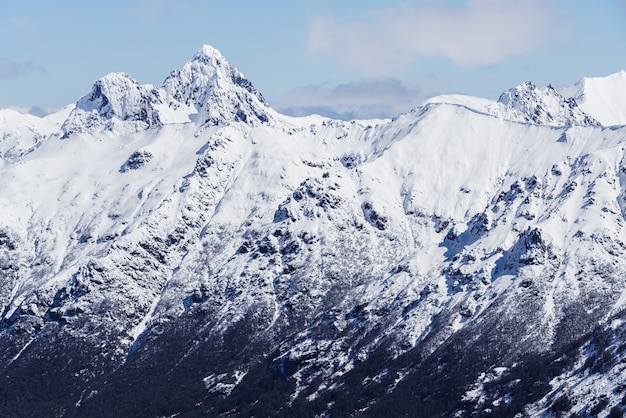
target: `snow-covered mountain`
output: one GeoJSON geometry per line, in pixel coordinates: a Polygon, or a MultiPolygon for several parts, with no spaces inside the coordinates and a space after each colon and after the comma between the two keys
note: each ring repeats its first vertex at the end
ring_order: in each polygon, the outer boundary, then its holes
{"type": "Polygon", "coordinates": [[[0,165],[4,161],[15,159],[34,150],[38,146],[40,145],[43,139],[59,131],[60,127],[66,119],[75,105],[71,105],[65,107],[57,112],[42,118],[34,116],[30,114],[23,114],[11,109],[0,109],[0,165]]]}
{"type": "MultiPolygon", "coordinates": [[[[526,83],[503,94],[497,102],[459,96],[443,96],[392,120],[338,121],[316,116],[293,118],[274,112],[246,78],[207,45],[179,70],[174,70],[160,88],[140,85],[125,73],[105,76],[75,105],[42,119],[5,110],[0,112],[0,368],[0,411],[6,416],[459,416],[536,416],[618,414],[624,410],[626,271],[626,126],[602,127],[602,116],[563,92],[526,83]]],[[[605,102],[622,100],[606,93],[605,102]]]]}
{"type": "Polygon", "coordinates": [[[488,107],[488,112],[508,120],[551,126],[564,126],[573,125],[600,126],[599,122],[581,110],[573,98],[565,98],[550,85],[542,89],[529,82],[525,82],[521,85],[505,92],[500,96],[497,103],[488,107]]]}
{"type": "Polygon", "coordinates": [[[263,97],[239,71],[230,65],[218,51],[205,44],[181,70],[174,70],[165,81],[162,88],[157,90],[151,85],[141,85],[126,73],[111,73],[96,81],[90,93],[79,100],[62,127],[64,139],[75,133],[105,130],[121,135],[143,131],[147,129],[159,127],[164,123],[183,123],[193,120],[199,126],[215,126],[233,121],[241,121],[252,125],[269,123],[272,119],[271,110],[263,97]]]}
{"type": "MultiPolygon", "coordinates": [[[[443,95],[428,99],[426,103],[440,103],[460,105],[510,121],[550,126],[558,126],[581,125],[585,126],[616,125],[626,125],[626,118],[620,119],[618,110],[614,110],[615,115],[607,116],[608,112],[601,106],[609,106],[621,110],[622,97],[626,96],[626,92],[619,92],[620,85],[626,86],[626,79],[620,83],[616,83],[618,89],[611,93],[608,88],[603,92],[599,89],[591,89],[593,95],[597,95],[596,101],[603,105],[580,107],[579,102],[585,99],[580,86],[584,80],[570,87],[558,90],[549,85],[545,87],[539,87],[530,82],[525,82],[501,94],[497,101],[461,95],[443,95]],[[611,97],[612,93],[616,95],[616,99],[604,103],[605,97],[611,97]],[[622,123],[605,123],[608,121],[613,122],[618,120],[622,123]],[[605,122],[599,122],[596,115],[605,122]]],[[[606,80],[611,80],[617,76],[609,76],[606,80]]]]}
{"type": "Polygon", "coordinates": [[[575,99],[581,109],[587,113],[593,115],[595,119],[606,126],[619,125],[626,125],[626,71],[623,70],[606,77],[596,77],[584,78],[571,86],[561,89],[562,94],[575,99]]]}
{"type": "Polygon", "coordinates": [[[151,86],[139,86],[136,80],[124,73],[111,73],[96,81],[90,93],[79,100],[62,127],[64,133],[63,138],[67,138],[72,134],[82,132],[94,132],[98,130],[106,130],[119,134],[142,131],[146,129],[161,126],[160,115],[156,108],[162,102],[158,91],[151,86]]]}
{"type": "Polygon", "coordinates": [[[264,98],[240,72],[229,64],[219,51],[205,44],[197,53],[181,70],[174,70],[164,82],[162,92],[170,108],[179,109],[190,109],[198,115],[193,119],[197,124],[214,126],[233,121],[240,121],[252,125],[267,124],[273,119],[272,112],[264,98]]]}

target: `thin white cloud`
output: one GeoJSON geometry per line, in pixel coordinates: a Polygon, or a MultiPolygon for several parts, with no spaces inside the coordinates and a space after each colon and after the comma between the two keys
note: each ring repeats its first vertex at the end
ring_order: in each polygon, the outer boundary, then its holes
{"type": "Polygon", "coordinates": [[[399,80],[393,78],[375,79],[365,79],[333,86],[321,85],[311,85],[297,88],[287,93],[281,101],[275,104],[276,109],[283,113],[295,116],[302,116],[310,114],[316,114],[341,119],[363,119],[393,117],[410,110],[420,104],[442,86],[442,82],[431,76],[428,80],[424,80],[424,86],[407,86],[399,80]]]}
{"type": "Polygon", "coordinates": [[[420,6],[405,5],[399,8],[371,12],[359,20],[342,21],[329,14],[319,16],[311,21],[308,34],[308,50],[314,56],[329,56],[340,61],[348,68],[368,74],[390,74],[403,68],[411,62],[421,57],[444,57],[463,67],[472,67],[493,64],[511,56],[527,53],[547,43],[567,25],[556,17],[551,0],[469,0],[460,5],[454,6],[431,2],[420,6]]]}
{"type": "Polygon", "coordinates": [[[5,58],[0,58],[0,80],[5,79],[13,79],[18,77],[25,76],[32,73],[45,73],[46,71],[42,66],[37,63],[33,61],[29,60],[23,62],[19,62],[15,61],[5,58]]]}

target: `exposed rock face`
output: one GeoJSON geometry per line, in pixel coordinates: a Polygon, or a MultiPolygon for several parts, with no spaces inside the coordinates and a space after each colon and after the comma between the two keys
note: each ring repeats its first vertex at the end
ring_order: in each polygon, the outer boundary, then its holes
{"type": "Polygon", "coordinates": [[[125,172],[129,170],[136,170],[141,168],[151,161],[153,156],[151,152],[144,150],[140,150],[132,153],[126,162],[121,166],[120,171],[125,172]]]}

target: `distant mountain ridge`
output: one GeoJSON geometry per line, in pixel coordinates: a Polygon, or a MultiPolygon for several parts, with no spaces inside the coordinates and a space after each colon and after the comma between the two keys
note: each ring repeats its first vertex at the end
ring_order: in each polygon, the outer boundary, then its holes
{"type": "Polygon", "coordinates": [[[191,60],[184,65],[182,69],[172,71],[159,90],[150,85],[140,85],[126,73],[112,73],[97,81],[88,95],[80,99],[62,128],[64,138],[76,132],[91,131],[99,128],[121,134],[140,131],[160,126],[164,123],[174,123],[192,119],[201,126],[212,126],[226,123],[230,121],[239,121],[253,123],[269,123],[271,110],[263,97],[241,73],[230,65],[217,50],[209,46],[203,46],[191,60]]]}
{"type": "Polygon", "coordinates": [[[461,96],[441,96],[395,119],[340,121],[317,116],[288,117],[273,110],[254,86],[215,49],[204,45],[185,65],[169,74],[161,88],[140,84],[125,72],[105,75],[75,105],[43,118],[0,109],[0,415],[5,416],[479,416],[617,416],[626,410],[623,383],[626,379],[626,127],[611,122],[620,121],[622,73],[560,90],[527,82],[503,93],[497,101],[461,96]]]}
{"type": "Polygon", "coordinates": [[[541,125],[558,126],[578,125],[589,126],[600,126],[599,122],[581,110],[573,98],[565,98],[551,86],[541,89],[529,82],[525,83],[502,94],[499,98],[497,104],[488,107],[488,111],[495,115],[511,120],[541,125]]]}
{"type": "MultiPolygon", "coordinates": [[[[91,132],[100,129],[122,134],[158,127],[165,123],[181,123],[193,120],[200,126],[213,126],[232,121],[266,124],[272,122],[274,112],[254,86],[213,47],[205,45],[180,69],[175,70],[166,78],[162,87],[157,89],[150,85],[141,85],[126,73],[111,73],[96,81],[91,92],[79,100],[75,106],[65,107],[60,114],[71,108],[71,113],[65,117],[60,130],[63,137],[79,132],[91,132]]],[[[439,103],[458,104],[505,119],[519,122],[555,126],[582,125],[626,125],[626,107],[622,99],[626,94],[626,70],[606,77],[585,78],[571,86],[558,89],[548,86],[544,88],[526,82],[503,93],[496,102],[462,95],[447,95],[431,98],[425,103],[439,103]],[[606,100],[606,95],[613,95],[616,99],[606,100]]],[[[10,109],[0,110],[3,114],[5,136],[12,135],[8,126],[19,124],[8,119],[8,115],[17,120],[32,119],[31,126],[38,125],[38,119],[58,119],[63,116],[49,115],[44,118],[17,115],[10,109]]],[[[45,127],[41,133],[35,132],[40,137],[51,134],[45,127]]]]}
{"type": "Polygon", "coordinates": [[[626,70],[604,77],[584,78],[573,85],[556,89],[550,85],[546,87],[539,87],[530,82],[526,82],[503,93],[496,102],[486,99],[460,95],[443,95],[428,99],[425,103],[444,103],[461,105],[502,118],[514,121],[544,125],[558,126],[577,125],[592,125],[615,126],[626,125],[626,106],[624,102],[626,95],[626,70]]]}

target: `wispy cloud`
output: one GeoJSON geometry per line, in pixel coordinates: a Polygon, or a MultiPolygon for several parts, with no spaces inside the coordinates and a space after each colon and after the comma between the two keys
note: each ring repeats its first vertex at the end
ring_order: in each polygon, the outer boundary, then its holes
{"type": "Polygon", "coordinates": [[[15,61],[5,58],[0,58],[0,79],[12,79],[34,73],[38,73],[42,74],[46,72],[44,68],[36,62],[29,60],[22,62],[15,61]]]}
{"type": "Polygon", "coordinates": [[[508,57],[529,52],[551,40],[564,26],[556,16],[550,0],[469,0],[460,5],[453,6],[430,2],[420,6],[405,5],[399,8],[371,12],[359,20],[345,21],[330,15],[321,15],[311,21],[308,34],[308,50],[314,56],[329,56],[339,60],[347,67],[368,74],[390,74],[403,68],[411,62],[421,57],[445,57],[460,66],[469,67],[494,64],[508,57]]]}
{"type": "Polygon", "coordinates": [[[334,86],[320,85],[311,85],[297,88],[287,93],[281,101],[275,104],[276,109],[283,113],[295,116],[315,114],[341,119],[364,119],[382,117],[394,117],[417,106],[433,93],[443,83],[433,77],[429,81],[429,87],[409,86],[394,78],[366,79],[334,86]]]}

